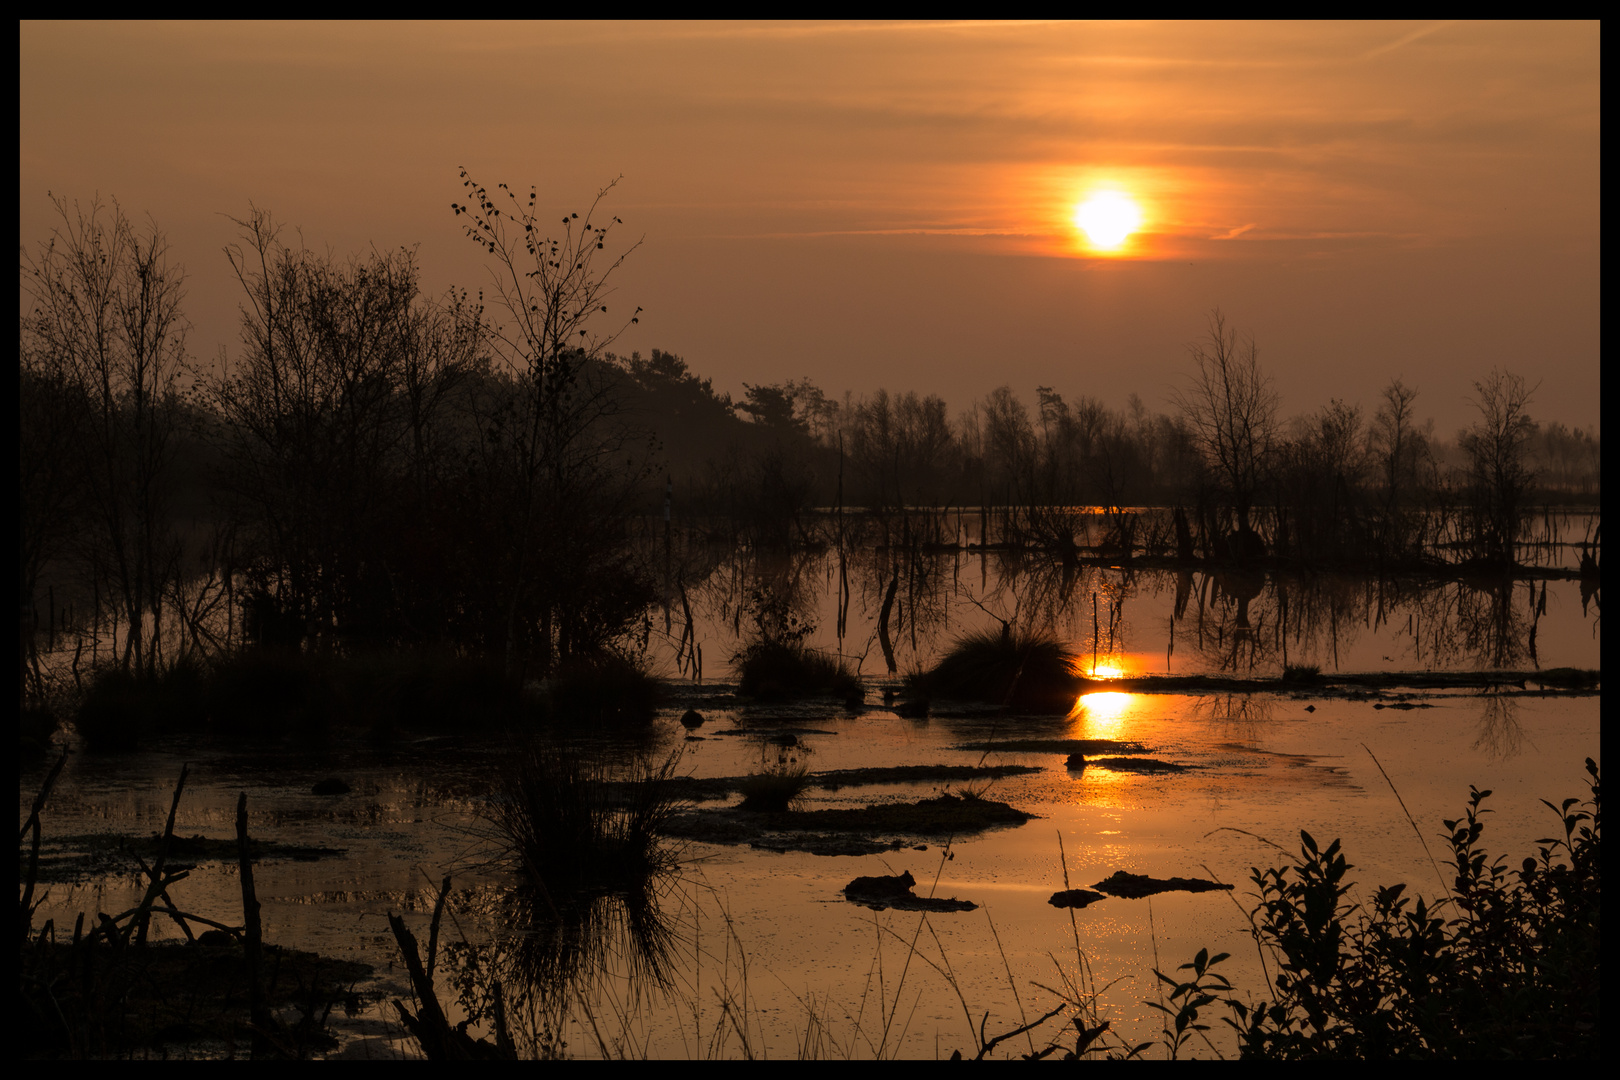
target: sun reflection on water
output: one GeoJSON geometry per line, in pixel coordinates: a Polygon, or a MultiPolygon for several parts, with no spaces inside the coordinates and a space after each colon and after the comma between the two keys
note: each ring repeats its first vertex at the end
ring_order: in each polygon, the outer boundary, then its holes
{"type": "Polygon", "coordinates": [[[1077,722],[1085,738],[1117,738],[1135,695],[1122,692],[1096,692],[1080,695],[1070,713],[1070,719],[1077,722]]]}
{"type": "MultiPolygon", "coordinates": [[[[1134,695],[1128,693],[1111,691],[1098,691],[1079,695],[1070,711],[1068,719],[1077,725],[1077,733],[1089,738],[1115,738],[1134,695]]],[[[1121,656],[1100,661],[1094,657],[1089,664],[1081,664],[1077,673],[1091,680],[1109,680],[1121,678],[1128,674],[1121,656]]]]}

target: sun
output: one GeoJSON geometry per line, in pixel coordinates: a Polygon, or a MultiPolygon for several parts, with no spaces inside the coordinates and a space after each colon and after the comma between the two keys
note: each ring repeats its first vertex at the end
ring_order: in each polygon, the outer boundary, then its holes
{"type": "Polygon", "coordinates": [[[1120,248],[1130,236],[1140,228],[1142,217],[1139,207],[1128,196],[1116,191],[1100,191],[1077,206],[1073,221],[1085,234],[1092,247],[1104,250],[1112,250],[1120,248]]]}

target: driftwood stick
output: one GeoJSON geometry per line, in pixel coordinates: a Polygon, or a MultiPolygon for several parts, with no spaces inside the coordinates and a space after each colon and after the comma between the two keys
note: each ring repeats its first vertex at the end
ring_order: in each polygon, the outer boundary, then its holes
{"type": "Polygon", "coordinates": [[[516,1052],[506,1026],[504,1002],[498,985],[496,991],[496,1044],[492,1045],[467,1034],[463,1027],[453,1027],[448,1023],[435,992],[432,979],[422,964],[416,939],[399,916],[389,913],[388,920],[397,942],[418,1002],[418,1012],[413,1016],[398,998],[393,1004],[404,1026],[417,1040],[425,1057],[433,1061],[456,1060],[515,1060],[516,1052]]]}
{"type": "Polygon", "coordinates": [[[882,603],[879,624],[879,639],[888,672],[892,675],[896,673],[897,667],[889,630],[889,619],[897,592],[899,567],[896,563],[882,603]]]}
{"type": "Polygon", "coordinates": [[[513,1058],[517,1057],[515,1045],[511,1037],[507,1020],[502,984],[498,980],[494,982],[494,1014],[496,1047],[501,1054],[513,1058]]]}
{"type": "Polygon", "coordinates": [[[411,1016],[397,1000],[395,1005],[406,1025],[418,1039],[424,1054],[430,1060],[445,1060],[461,1056],[453,1053],[449,1038],[449,1026],[421,960],[416,939],[399,916],[389,913],[388,920],[406,966],[418,1004],[417,1016],[411,1016]]]}
{"type": "MultiPolygon", "coordinates": [[[[90,938],[94,939],[98,935],[109,932],[116,933],[118,940],[111,944],[125,944],[130,938],[130,928],[122,925],[127,920],[131,920],[149,909],[139,905],[111,917],[104,912],[98,914],[99,926],[90,931],[90,938]]],[[[164,879],[162,884],[166,887],[189,876],[189,870],[183,870],[164,879]]]]}
{"type": "Polygon", "coordinates": [[[260,905],[256,897],[247,821],[246,792],[240,792],[236,820],[244,920],[244,942],[250,982],[250,1028],[252,1032],[252,1056],[259,1057],[270,1045],[263,1035],[268,1026],[260,975],[262,944],[262,931],[260,919],[260,905]]]}
{"type": "Polygon", "coordinates": [[[448,875],[443,879],[435,905],[430,926],[430,936],[426,968],[426,974],[430,984],[435,970],[440,924],[452,878],[448,875]]]}
{"type": "Polygon", "coordinates": [[[178,805],[189,773],[189,765],[183,764],[181,773],[175,789],[165,827],[153,865],[147,872],[149,879],[148,889],[141,906],[142,912],[133,925],[137,944],[144,945],[147,937],[150,919],[150,908],[157,898],[165,893],[165,884],[162,880],[162,873],[172,838],[178,805]]]}
{"type": "MultiPolygon", "coordinates": [[[[179,910],[169,901],[170,906],[154,905],[152,910],[159,913],[169,915],[184,927],[187,922],[196,922],[222,931],[240,939],[244,928],[219,922],[197,915],[179,910]]],[[[194,939],[189,929],[186,936],[194,939]]]]}

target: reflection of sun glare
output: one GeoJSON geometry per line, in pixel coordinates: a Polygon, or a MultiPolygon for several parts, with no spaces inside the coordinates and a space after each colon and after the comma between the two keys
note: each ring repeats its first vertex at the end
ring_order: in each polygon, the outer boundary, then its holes
{"type": "Polygon", "coordinates": [[[1140,209],[1128,196],[1116,191],[1103,191],[1095,194],[1077,207],[1074,216],[1074,222],[1085,234],[1094,249],[1111,250],[1120,248],[1130,236],[1140,228],[1142,217],[1140,209]]]}
{"type": "Polygon", "coordinates": [[[1134,695],[1121,692],[1098,692],[1081,695],[1070,713],[1070,719],[1084,720],[1086,738],[1113,738],[1117,733],[1134,695]]]}

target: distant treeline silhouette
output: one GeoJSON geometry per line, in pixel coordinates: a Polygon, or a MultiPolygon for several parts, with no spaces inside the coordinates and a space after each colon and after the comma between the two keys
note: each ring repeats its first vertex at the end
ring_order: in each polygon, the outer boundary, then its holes
{"type": "Polygon", "coordinates": [[[615,356],[612,341],[637,315],[611,314],[616,219],[600,206],[549,225],[503,184],[493,195],[463,174],[469,204],[453,208],[496,272],[485,292],[424,296],[413,250],[338,258],[310,251],[257,208],[242,220],[226,261],[241,286],[241,343],[210,367],[187,353],[183,277],[155,224],[140,229],[116,205],[54,203],[61,221],[52,239],[23,254],[20,349],[22,682],[24,700],[40,678],[28,616],[61,594],[88,627],[122,627],[113,664],[152,675],[177,657],[238,647],[326,652],[366,647],[437,646],[499,660],[511,678],[540,677],[643,640],[659,582],[658,546],[674,530],[773,549],[847,542],[956,542],[915,508],[978,513],[982,540],[1048,552],[1054,559],[1137,558],[1393,571],[1461,565],[1511,567],[1533,509],[1600,499],[1600,445],[1596,434],[1531,420],[1534,385],[1498,370],[1475,384],[1478,420],[1448,441],[1417,417],[1417,390],[1394,378],[1370,411],[1338,400],[1285,423],[1256,347],[1215,311],[1169,413],[1151,413],[1135,394],[1123,411],[1040,385],[1031,406],[1005,385],[953,416],[940,396],[911,391],[830,397],[808,379],[752,385],[736,400],[671,352],[615,356]],[[1175,508],[1149,528],[1137,507],[1175,508]]]}

